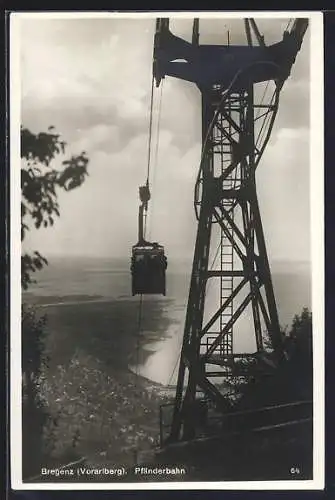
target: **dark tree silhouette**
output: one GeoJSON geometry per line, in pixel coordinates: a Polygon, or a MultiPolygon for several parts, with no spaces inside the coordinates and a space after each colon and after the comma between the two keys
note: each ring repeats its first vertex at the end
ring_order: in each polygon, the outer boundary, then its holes
{"type": "MultiPolygon", "coordinates": [[[[23,241],[29,228],[34,226],[38,228],[53,225],[56,217],[60,216],[60,210],[58,202],[58,194],[59,190],[69,191],[81,185],[87,176],[88,159],[85,152],[65,159],[66,144],[55,131],[53,127],[49,127],[48,131],[35,134],[21,126],[21,241],[23,241]]],[[[23,304],[22,309],[22,413],[23,425],[22,429],[23,447],[23,477],[38,473],[47,456],[46,448],[53,445],[49,427],[52,419],[40,389],[43,369],[47,364],[48,360],[45,355],[46,317],[37,312],[34,307],[23,304]]],[[[22,289],[26,290],[33,281],[32,274],[47,264],[47,259],[36,250],[31,254],[23,253],[21,257],[21,281],[22,289]]],[[[53,425],[58,425],[54,418],[53,425]]]]}
{"type": "Polygon", "coordinates": [[[241,386],[241,393],[243,396],[238,407],[242,409],[245,407],[259,407],[277,403],[286,403],[303,400],[313,400],[313,360],[312,337],[312,314],[306,306],[299,315],[295,315],[289,332],[285,335],[284,342],[284,348],[287,354],[287,360],[283,362],[278,368],[274,370],[271,376],[265,377],[261,377],[248,384],[241,386]]]}
{"type": "MultiPolygon", "coordinates": [[[[66,143],[60,139],[60,135],[54,132],[54,127],[49,127],[48,131],[35,134],[22,125],[21,130],[21,226],[21,241],[23,241],[30,226],[33,225],[37,228],[53,225],[55,218],[60,215],[57,193],[58,189],[69,191],[82,185],[87,175],[88,159],[85,152],[60,161],[59,168],[55,164],[56,157],[65,157],[66,143]]],[[[22,287],[25,291],[32,282],[32,273],[40,269],[47,263],[47,259],[37,251],[31,254],[23,253],[21,259],[21,277],[22,287]]]]}

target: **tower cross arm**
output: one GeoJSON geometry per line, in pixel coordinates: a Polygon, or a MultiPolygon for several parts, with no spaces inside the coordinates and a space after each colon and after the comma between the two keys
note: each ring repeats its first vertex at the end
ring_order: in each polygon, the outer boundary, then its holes
{"type": "Polygon", "coordinates": [[[285,31],[282,40],[266,47],[264,38],[260,33],[254,20],[250,19],[250,23],[258,41],[259,45],[233,45],[229,44],[213,45],[199,44],[199,37],[198,22],[194,23],[193,34],[191,43],[175,35],[170,31],[168,22],[157,22],[156,27],[153,61],[153,72],[157,87],[161,81],[167,75],[195,83],[200,89],[209,88],[214,85],[219,85],[226,90],[234,81],[232,90],[242,91],[252,84],[272,80],[278,81],[282,85],[288,77],[302,43],[308,24],[308,19],[296,19],[290,31],[285,31]]]}

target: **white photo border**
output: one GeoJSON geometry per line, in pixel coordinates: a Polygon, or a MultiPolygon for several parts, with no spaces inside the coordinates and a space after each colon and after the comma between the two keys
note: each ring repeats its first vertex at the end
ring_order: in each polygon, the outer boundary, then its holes
{"type": "Polygon", "coordinates": [[[323,12],[305,11],[221,12],[174,12],[145,12],[123,13],[91,12],[10,12],[10,63],[9,67],[10,89],[10,256],[11,263],[10,320],[10,453],[11,487],[15,490],[172,490],[194,490],[198,489],[221,490],[324,490],[325,449],[324,408],[325,397],[324,370],[325,351],[324,290],[324,122],[323,99],[324,93],[323,48],[323,12]],[[20,127],[21,123],[20,26],[21,19],[86,19],[127,18],[132,19],[166,17],[181,18],[235,18],[252,17],[256,19],[302,17],[309,18],[310,42],[310,96],[310,126],[311,130],[310,149],[310,188],[312,275],[312,283],[314,396],[313,409],[313,459],[314,467],[313,480],[221,482],[207,482],[83,483],[28,483],[22,481],[22,451],[21,380],[21,277],[20,192],[20,127]]]}

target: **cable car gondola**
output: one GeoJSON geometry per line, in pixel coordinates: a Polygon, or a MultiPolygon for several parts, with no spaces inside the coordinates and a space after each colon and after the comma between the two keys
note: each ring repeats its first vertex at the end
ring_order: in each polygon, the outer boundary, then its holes
{"type": "Polygon", "coordinates": [[[164,247],[156,242],[151,243],[144,239],[144,227],[143,223],[144,213],[147,209],[148,202],[150,197],[148,184],[139,188],[141,204],[139,208],[139,214],[138,227],[139,233],[138,241],[132,248],[131,268],[132,278],[132,295],[145,294],[166,294],[166,278],[165,273],[167,266],[167,260],[164,251],[164,247]]]}

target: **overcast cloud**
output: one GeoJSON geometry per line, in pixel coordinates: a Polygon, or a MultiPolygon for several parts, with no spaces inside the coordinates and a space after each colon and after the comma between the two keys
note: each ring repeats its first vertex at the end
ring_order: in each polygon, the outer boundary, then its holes
{"type": "MultiPolygon", "coordinates": [[[[154,19],[130,20],[121,19],[41,20],[22,19],[21,26],[22,123],[36,133],[53,124],[69,145],[69,153],[78,153],[85,149],[90,159],[89,178],[80,189],[60,195],[61,216],[53,228],[31,232],[25,243],[27,248],[37,248],[47,256],[55,254],[109,256],[128,256],[137,236],[138,186],[145,182],[147,155],[154,19]]],[[[302,48],[282,93],[280,108],[271,139],[257,172],[259,196],[270,259],[310,260],[309,168],[309,34],[307,30],[302,48]]],[[[152,176],[152,202],[150,208],[150,237],[165,245],[170,258],[190,257],[193,252],[196,224],[193,209],[193,190],[199,164],[201,120],[199,90],[192,84],[167,77],[163,88],[158,157],[152,176]]],[[[225,43],[229,28],[231,43],[246,43],[241,20],[204,20],[200,22],[201,43],[225,43]]],[[[288,20],[259,20],[258,25],[267,43],[279,41],[288,20]]],[[[171,23],[171,31],[190,40],[192,20],[179,20],[171,23]]],[[[155,117],[158,109],[160,89],[155,89],[155,117]]]]}

